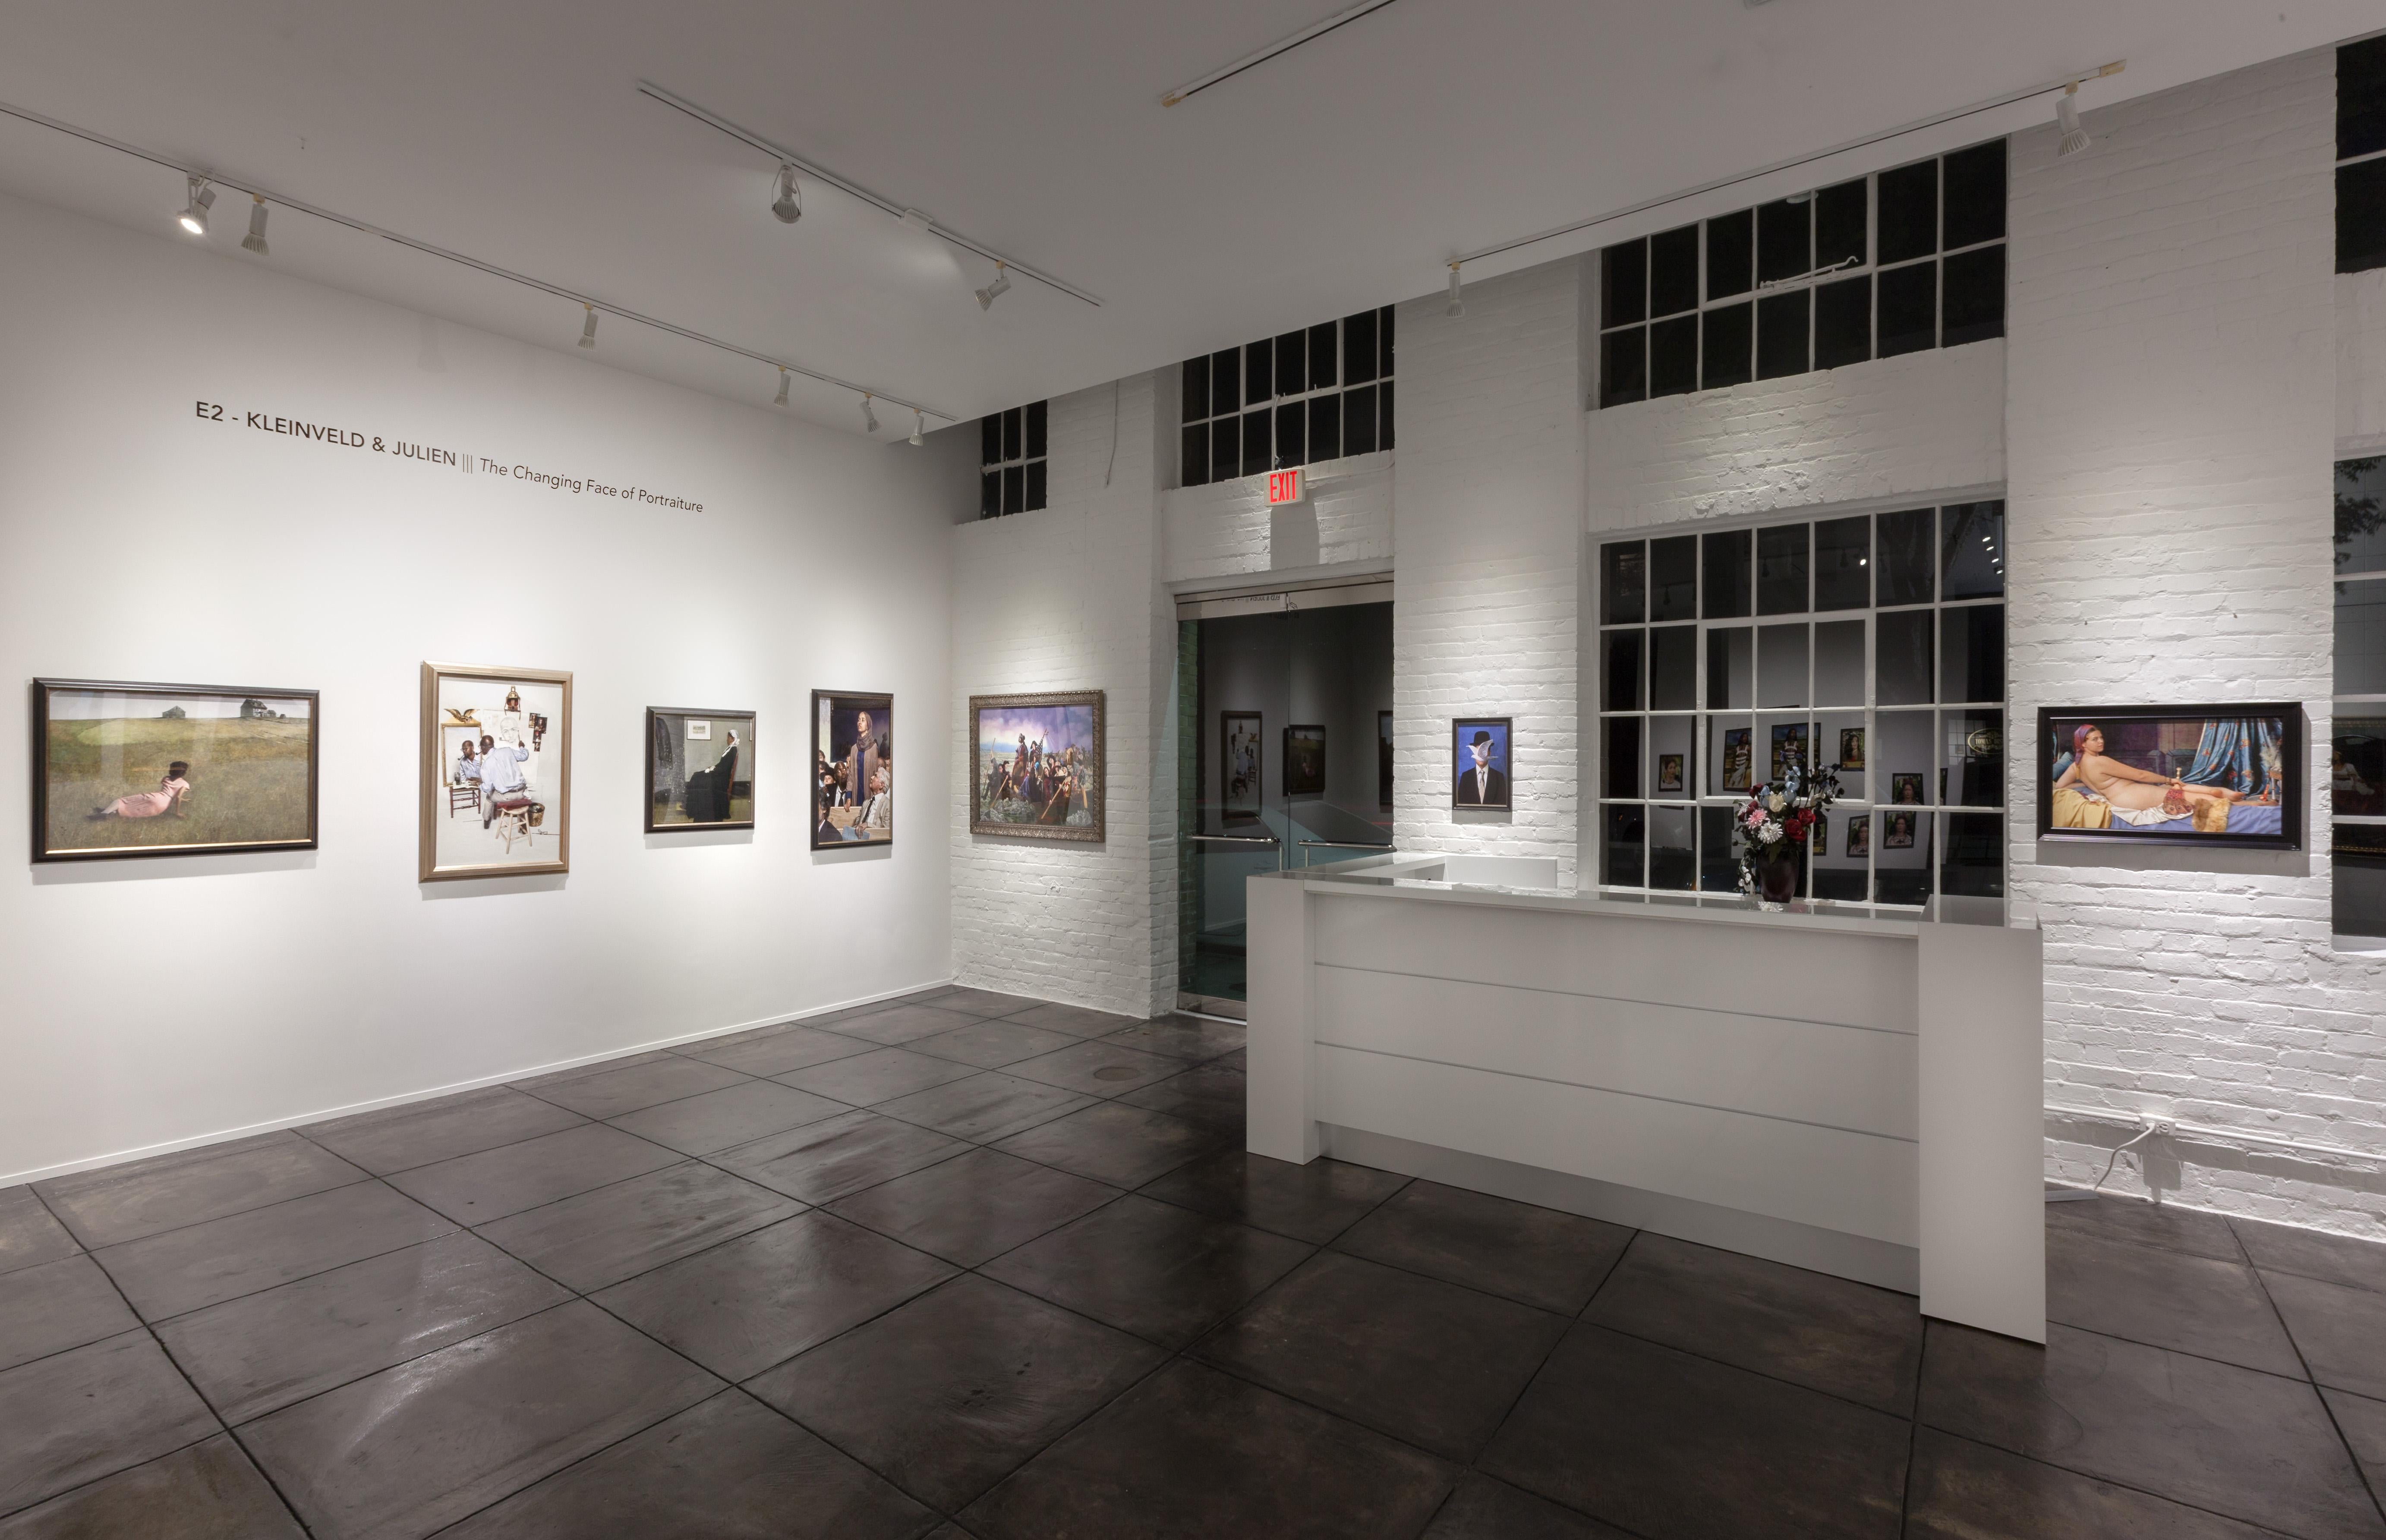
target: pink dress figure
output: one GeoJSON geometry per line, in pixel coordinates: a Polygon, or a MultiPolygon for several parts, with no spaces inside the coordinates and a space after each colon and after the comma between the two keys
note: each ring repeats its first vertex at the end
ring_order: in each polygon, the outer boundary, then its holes
{"type": "Polygon", "coordinates": [[[103,810],[103,816],[114,816],[128,819],[147,819],[166,813],[191,789],[188,782],[180,775],[170,772],[161,780],[160,788],[154,792],[127,795],[119,798],[103,810]]]}

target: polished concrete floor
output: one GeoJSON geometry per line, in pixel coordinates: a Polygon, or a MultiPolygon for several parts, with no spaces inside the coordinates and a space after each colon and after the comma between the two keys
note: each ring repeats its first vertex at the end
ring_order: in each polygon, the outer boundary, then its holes
{"type": "Polygon", "coordinates": [[[1301,1169],[1242,1155],[1239,1029],[1180,1017],[1145,1023],[963,989],[0,1193],[0,1536],[821,1536],[1589,1537],[2386,1537],[2386,1247],[2114,1200],[2049,1208],[2053,1342],[2041,1349],[1918,1319],[1912,1298],[1603,1223],[1331,1161],[1301,1169]]]}

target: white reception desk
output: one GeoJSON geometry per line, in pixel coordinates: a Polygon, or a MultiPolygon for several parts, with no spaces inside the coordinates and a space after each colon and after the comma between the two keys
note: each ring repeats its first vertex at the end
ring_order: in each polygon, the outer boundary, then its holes
{"type": "Polygon", "coordinates": [[[1610,896],[1533,887],[1533,863],[1482,858],[1396,855],[1249,880],[1250,1149],[1297,1163],[1335,1156],[1915,1293],[1924,1313],[2041,1343],[2044,1340],[2041,995],[2039,932],[2008,921],[1999,901],[1932,913],[1824,904],[1764,913],[1741,900],[1610,896]]]}

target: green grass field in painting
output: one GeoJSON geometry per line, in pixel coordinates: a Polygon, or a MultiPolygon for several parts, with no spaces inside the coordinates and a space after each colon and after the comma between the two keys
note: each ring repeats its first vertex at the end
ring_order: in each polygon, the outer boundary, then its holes
{"type": "Polygon", "coordinates": [[[289,720],[116,718],[55,720],[48,723],[47,848],[57,852],[304,841],[308,834],[308,721],[289,720]],[[180,817],[93,820],[89,815],[122,795],[157,790],[171,761],[188,761],[190,790],[180,817]]]}

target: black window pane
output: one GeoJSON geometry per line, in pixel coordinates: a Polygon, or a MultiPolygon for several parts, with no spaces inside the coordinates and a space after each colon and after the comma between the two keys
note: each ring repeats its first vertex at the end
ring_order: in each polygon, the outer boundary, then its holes
{"type": "Polygon", "coordinates": [[[1650,620],[1658,621],[1696,620],[1697,616],[1697,537],[1686,535],[1651,541],[1650,550],[1650,620]]]}
{"type": "Polygon", "coordinates": [[[1881,358],[1930,348],[1937,343],[1937,263],[1926,261],[1903,268],[1890,269],[1878,274],[1877,353],[1881,358]]]}
{"type": "Polygon", "coordinates": [[[1705,311],[1702,317],[1702,387],[1711,389],[1744,383],[1752,378],[1752,356],[1753,321],[1752,304],[1746,303],[1705,311]]]}
{"type": "Polygon", "coordinates": [[[1940,699],[1949,702],[1994,702],[2004,698],[2004,607],[2001,605],[1981,605],[1941,609],[1940,699]]]}
{"type": "Polygon", "coordinates": [[[1013,465],[1002,470],[1003,489],[1003,500],[1002,512],[1007,515],[1022,512],[1025,508],[1023,467],[1013,465]]]}
{"type": "Polygon", "coordinates": [[[1308,402],[1308,451],[1311,463],[1336,458],[1342,455],[1340,427],[1340,401],[1337,395],[1312,396],[1308,402]]]}
{"type": "Polygon", "coordinates": [[[2339,168],[2337,173],[2337,272],[2361,271],[2386,266],[2386,157],[2339,168]]]}
{"type": "Polygon", "coordinates": [[[1342,324],[1343,356],[1342,380],[1346,386],[1373,381],[1377,376],[1376,316],[1373,310],[1344,318],[1342,324]]]}
{"type": "Polygon", "coordinates": [[[1943,157],[1943,247],[1949,251],[2004,236],[2005,231],[2006,186],[2006,148],[2004,141],[1997,140],[1943,157]]]}
{"type": "Polygon", "coordinates": [[[1647,396],[1647,329],[1641,326],[1603,334],[1601,344],[1601,407],[1605,407],[1642,400],[1647,396]]]}
{"type": "Polygon", "coordinates": [[[1601,710],[1636,710],[1641,708],[1641,670],[1645,632],[1636,628],[1607,632],[1602,635],[1602,687],[1601,710]]]}
{"type": "Polygon", "coordinates": [[[1941,599],[2001,596],[2005,589],[2003,564],[2005,553],[2004,505],[1999,500],[1971,504],[1951,505],[1941,510],[1941,599]]]}
{"type": "Polygon", "coordinates": [[[1242,419],[1241,472],[1245,477],[1262,474],[1271,468],[1272,438],[1270,430],[1271,411],[1263,408],[1245,414],[1242,419]]]}
{"type": "Polygon", "coordinates": [[[1272,339],[1264,339],[1247,345],[1243,350],[1245,363],[1244,405],[1254,405],[1270,400],[1274,393],[1274,354],[1272,339]]]}
{"type": "Polygon", "coordinates": [[[1275,337],[1274,344],[1275,369],[1275,388],[1276,395],[1292,395],[1301,394],[1306,389],[1307,357],[1306,343],[1308,332],[1297,330],[1275,337]]]}
{"type": "Polygon", "coordinates": [[[1766,296],[1757,303],[1757,377],[1763,380],[1804,373],[1809,367],[1809,323],[1812,290],[1801,289],[1791,293],[1766,296]]]}
{"type": "Polygon", "coordinates": [[[1994,814],[1953,813],[1943,815],[1947,826],[1944,858],[1940,873],[1941,894],[1993,898],[2004,896],[2003,818],[1994,814]]]}
{"type": "Polygon", "coordinates": [[[995,465],[999,463],[1002,457],[1000,451],[1000,422],[998,414],[981,418],[981,465],[995,465]]]}
{"type": "Polygon", "coordinates": [[[1743,210],[1706,221],[1706,295],[1710,300],[1747,293],[1753,283],[1753,210],[1743,210]]]}
{"type": "Polygon", "coordinates": [[[1378,447],[1385,450],[1395,448],[1395,383],[1388,379],[1380,382],[1377,418],[1378,423],[1378,447]]]}
{"type": "Polygon", "coordinates": [[[1824,269],[1852,260],[1860,265],[1868,258],[1869,199],[1867,182],[1862,179],[1818,190],[1815,195],[1815,266],[1824,269]]]}
{"type": "Polygon", "coordinates": [[[1752,571],[1752,532],[1744,530],[1707,533],[1703,536],[1702,619],[1714,619],[1745,616],[1750,613],[1752,571]]]}
{"type": "Polygon", "coordinates": [[[2334,583],[2333,679],[2336,695],[2371,695],[2386,693],[2386,582],[2369,581],[2334,583]]]}
{"type": "Polygon", "coordinates": [[[1369,385],[1346,390],[1341,397],[1343,404],[1343,452],[1347,457],[1370,453],[1377,447],[1376,430],[1376,387],[1369,385]]]}
{"type": "Polygon", "coordinates": [[[1235,479],[1240,472],[1240,419],[1230,417],[1211,423],[1211,481],[1217,482],[1235,479]]]}
{"type": "Polygon", "coordinates": [[[1023,467],[1025,473],[1025,485],[1023,511],[1042,510],[1047,505],[1047,472],[1049,460],[1033,460],[1023,467]]]}
{"type": "Polygon", "coordinates": [[[1279,469],[1300,466],[1306,463],[1306,432],[1307,409],[1305,402],[1290,402],[1274,407],[1275,437],[1275,466],[1279,469]]]}
{"type": "Polygon", "coordinates": [[[1002,457],[1005,461],[1022,459],[1023,452],[1023,411],[1020,408],[1011,408],[1002,414],[1002,457]]]}
{"type": "Polygon", "coordinates": [[[1000,474],[999,470],[986,470],[982,475],[980,518],[998,517],[1001,512],[1000,474]]]}
{"type": "Polygon", "coordinates": [[[1933,509],[1924,509],[1879,515],[1877,520],[1876,566],[1878,604],[1884,607],[1929,602],[1933,597],[1934,540],[1933,509]]]}
{"type": "Polygon", "coordinates": [[[1738,842],[1734,820],[1736,809],[1727,807],[1703,807],[1699,809],[1699,887],[1705,892],[1736,892],[1739,875],[1738,842]]]}
{"type": "Polygon", "coordinates": [[[1024,456],[1030,459],[1044,457],[1048,452],[1048,402],[1039,401],[1025,407],[1025,434],[1024,456]]]}
{"type": "Polygon", "coordinates": [[[1695,706],[1698,629],[1694,626],[1657,627],[1651,632],[1650,704],[1653,710],[1688,710],[1695,706]]]}
{"type": "Polygon", "coordinates": [[[1192,424],[1182,428],[1180,483],[1188,486],[1206,484],[1210,479],[1209,428],[1207,424],[1192,424]]]}
{"type": "Polygon", "coordinates": [[[1877,260],[1884,265],[1934,253],[1938,248],[1938,162],[1933,160],[1880,173],[1877,180],[1878,203],[1878,240],[1877,260]]]}
{"type": "Polygon", "coordinates": [[[1211,360],[1212,389],[1211,408],[1212,415],[1238,412],[1241,403],[1241,379],[1238,349],[1227,349],[1212,355],[1211,360]]]}
{"type": "Polygon", "coordinates": [[[1609,720],[1603,723],[1605,758],[1601,795],[1621,797],[1642,796],[1640,783],[1642,718],[1628,717],[1609,720]]]}
{"type": "Polygon", "coordinates": [[[1310,389],[1329,388],[1337,382],[1337,368],[1338,353],[1336,323],[1329,321],[1309,327],[1307,346],[1310,389]]]}
{"type": "Polygon", "coordinates": [[[1637,804],[1603,808],[1601,879],[1603,883],[1635,888],[1643,886],[1643,868],[1645,845],[1645,809],[1637,804]]]}
{"type": "Polygon", "coordinates": [[[2003,335],[2005,246],[2000,244],[1979,248],[1943,259],[1941,344],[1948,347],[2003,335]]]}
{"type": "Polygon", "coordinates": [[[2332,566],[2339,574],[2386,570],[2386,455],[2362,457],[2338,461],[2334,469],[2332,566]]]}
{"type": "Polygon", "coordinates": [[[1649,330],[1649,395],[1652,397],[1689,393],[1697,389],[1699,359],[1699,327],[1697,315],[1687,315],[1650,324],[1649,330]]]}
{"type": "Polygon", "coordinates": [[[1868,360],[1872,356],[1872,277],[1868,275],[1818,285],[1815,292],[1815,368],[1832,369],[1868,360]]]}
{"type": "Polygon", "coordinates": [[[1387,305],[1378,310],[1379,378],[1390,378],[1394,373],[1394,307],[1387,305]]]}
{"type": "Polygon", "coordinates": [[[1643,541],[1609,544],[1601,549],[1601,622],[1610,624],[1639,623],[1646,620],[1646,549],[1643,541]]]}
{"type": "Polygon", "coordinates": [[[1670,315],[1696,307],[1699,291],[1699,226],[1693,225],[1651,236],[1649,241],[1650,313],[1652,317],[1670,315]]]}
{"type": "Polygon", "coordinates": [[[2342,46],[2337,52],[2338,157],[2342,158],[2386,149],[2386,35],[2342,46]]]}
{"type": "Polygon", "coordinates": [[[1799,613],[1807,610],[1809,525],[1801,523],[1758,531],[1757,545],[1757,612],[1764,615],[1799,613]]]}
{"type": "Polygon", "coordinates": [[[1612,326],[1639,321],[1646,318],[1648,265],[1648,245],[1646,238],[1606,248],[1601,258],[1601,325],[1612,326]]]}
{"type": "Polygon", "coordinates": [[[1757,278],[1767,282],[1798,277],[1811,269],[1812,199],[1797,202],[1782,201],[1762,206],[1757,211],[1757,278]]]}
{"type": "Polygon", "coordinates": [[[1695,809],[1689,807],[1659,807],[1650,810],[1650,873],[1648,885],[1652,888],[1683,891],[1693,889],[1696,881],[1695,809]]]}
{"type": "Polygon", "coordinates": [[[1869,564],[1871,541],[1870,518],[1862,517],[1819,521],[1815,525],[1815,608],[1819,611],[1867,607],[1871,602],[1871,574],[1869,564]]]}
{"type": "Polygon", "coordinates": [[[1183,362],[1181,373],[1181,420],[1187,422],[1199,421],[1209,417],[1209,357],[1204,356],[1183,362]]]}
{"type": "Polygon", "coordinates": [[[1877,616],[1875,702],[1880,706],[1928,704],[1932,700],[1934,611],[1926,609],[1884,612],[1877,616]]]}

